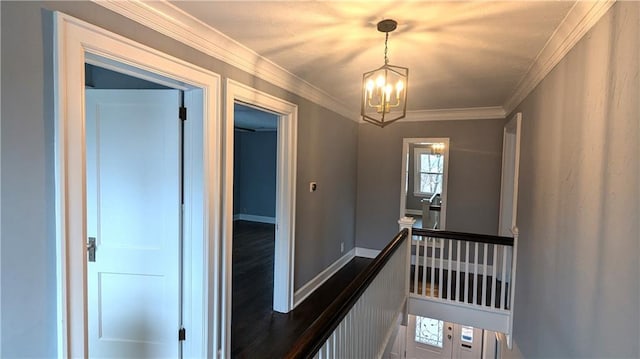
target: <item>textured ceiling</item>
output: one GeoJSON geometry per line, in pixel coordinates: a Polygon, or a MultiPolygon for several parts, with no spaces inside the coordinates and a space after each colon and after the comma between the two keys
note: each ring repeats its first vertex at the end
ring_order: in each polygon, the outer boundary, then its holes
{"type": "Polygon", "coordinates": [[[258,1],[171,1],[174,5],[329,94],[355,112],[359,112],[361,77],[364,72],[383,65],[384,35],[376,30],[376,23],[383,18],[393,18],[399,22],[398,29],[389,36],[389,56],[391,64],[410,67],[408,110],[421,110],[502,106],[507,100],[574,3],[561,1],[458,2],[396,1],[258,1]]]}

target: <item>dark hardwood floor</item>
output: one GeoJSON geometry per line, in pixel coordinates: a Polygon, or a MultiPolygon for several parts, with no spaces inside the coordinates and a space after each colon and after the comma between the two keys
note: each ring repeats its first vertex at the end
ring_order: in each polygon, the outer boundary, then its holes
{"type": "Polygon", "coordinates": [[[313,322],[331,302],[372,260],[364,258],[357,257],[347,264],[290,313],[284,314],[272,311],[273,298],[273,257],[275,229],[274,225],[243,221],[235,221],[233,231],[234,241],[233,245],[232,314],[231,355],[235,358],[282,358],[296,340],[313,322]]]}

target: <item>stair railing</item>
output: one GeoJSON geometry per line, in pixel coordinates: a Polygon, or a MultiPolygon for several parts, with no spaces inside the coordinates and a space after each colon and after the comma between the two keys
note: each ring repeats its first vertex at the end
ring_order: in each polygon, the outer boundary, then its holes
{"type": "Polygon", "coordinates": [[[351,283],[301,336],[292,347],[285,358],[372,358],[381,357],[386,345],[397,326],[407,300],[408,257],[410,246],[409,240],[411,231],[411,225],[400,231],[365,270],[351,283]]]}

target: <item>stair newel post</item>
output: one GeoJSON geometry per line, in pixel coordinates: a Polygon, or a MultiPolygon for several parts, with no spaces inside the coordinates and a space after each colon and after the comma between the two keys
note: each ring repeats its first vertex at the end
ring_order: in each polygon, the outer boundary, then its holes
{"type": "MultiPolygon", "coordinates": [[[[412,239],[412,228],[416,221],[413,217],[405,217],[398,219],[399,229],[401,231],[406,228],[408,231],[408,235],[406,241],[406,257],[404,269],[405,287],[406,298],[408,298],[410,291],[410,277],[409,272],[411,268],[411,261],[412,239]]],[[[404,312],[402,323],[403,325],[407,325],[408,319],[408,301],[405,301],[404,312]]]]}

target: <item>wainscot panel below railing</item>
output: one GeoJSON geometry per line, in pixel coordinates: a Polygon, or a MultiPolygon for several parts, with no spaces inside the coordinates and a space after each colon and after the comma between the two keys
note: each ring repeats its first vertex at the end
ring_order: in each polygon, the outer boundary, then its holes
{"type": "Polygon", "coordinates": [[[407,282],[409,265],[408,261],[410,230],[410,226],[399,232],[363,273],[356,278],[303,334],[288,354],[286,358],[379,358],[384,350],[385,346],[398,323],[398,319],[405,305],[408,293],[407,282]]]}

